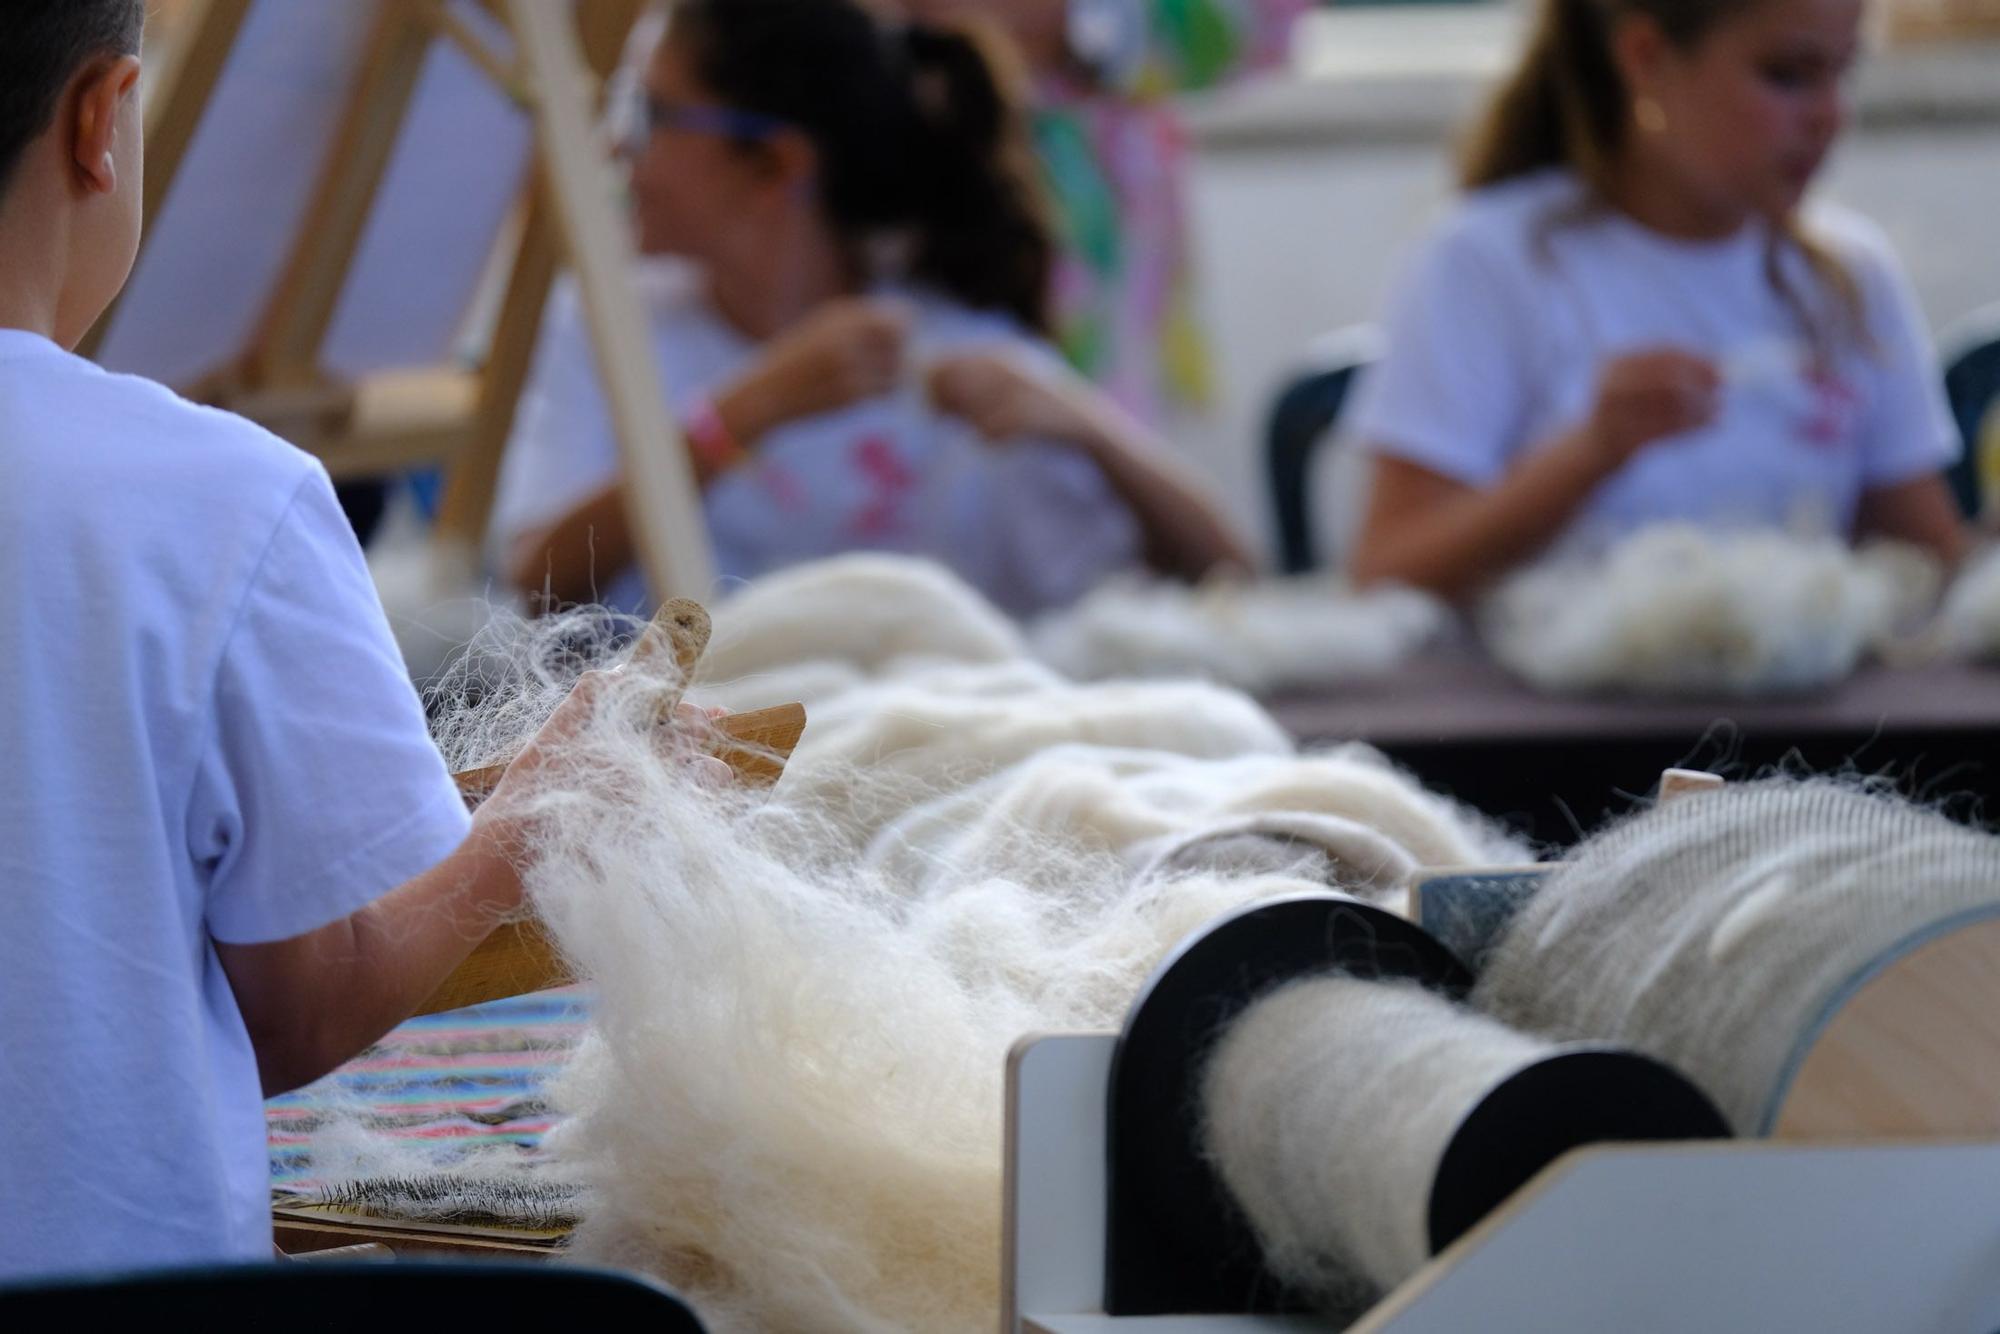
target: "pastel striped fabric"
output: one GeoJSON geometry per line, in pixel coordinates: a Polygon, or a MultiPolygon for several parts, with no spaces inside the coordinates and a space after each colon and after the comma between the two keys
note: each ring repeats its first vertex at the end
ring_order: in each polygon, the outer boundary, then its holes
{"type": "Polygon", "coordinates": [[[410,1020],[386,1036],[379,1044],[315,1084],[266,1103],[272,1186],[282,1196],[330,1185],[315,1176],[311,1151],[315,1132],[339,1118],[353,1119],[369,1131],[410,1146],[434,1145],[437,1165],[463,1171],[468,1159],[493,1153],[516,1163],[535,1152],[552,1119],[542,1094],[546,1080],[561,1066],[583,1033],[589,1000],[578,988],[567,988],[410,1020]]]}

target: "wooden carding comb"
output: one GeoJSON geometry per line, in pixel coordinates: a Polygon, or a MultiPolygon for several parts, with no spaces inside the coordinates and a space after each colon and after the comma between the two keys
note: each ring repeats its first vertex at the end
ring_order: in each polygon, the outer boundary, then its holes
{"type": "MultiPolygon", "coordinates": [[[[532,919],[505,923],[494,929],[414,1013],[441,1012],[554,987],[573,980],[541,923],[532,919]]],[[[777,782],[808,721],[803,705],[795,702],[723,717],[714,722],[715,737],[708,752],[728,764],[741,784],[763,787],[777,782]]],[[[693,601],[678,599],[663,605],[633,651],[636,662],[661,652],[671,652],[680,671],[680,682],[659,704],[657,722],[669,722],[710,638],[711,624],[706,611],[693,601]]],[[[466,800],[475,803],[495,787],[507,768],[505,763],[461,772],[453,776],[466,800]]]]}

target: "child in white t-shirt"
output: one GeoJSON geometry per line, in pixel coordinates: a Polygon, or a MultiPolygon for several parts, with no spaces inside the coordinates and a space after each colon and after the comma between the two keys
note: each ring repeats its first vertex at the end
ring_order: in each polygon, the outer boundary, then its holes
{"type": "Polygon", "coordinates": [[[1465,171],[1467,198],[1423,246],[1390,311],[1387,354],[1363,379],[1349,430],[1374,453],[1372,495],[1351,565],[1359,580],[1395,579],[1455,595],[1468,593],[1549,544],[1596,545],[1657,520],[1692,520],[1718,526],[1801,526],[1914,541],[1953,561],[1962,552],[1962,526],[1941,476],[1959,446],[1915,305],[1886,243],[1860,218],[1826,207],[1799,217],[1799,203],[1843,123],[1841,82],[1859,46],[1860,0],[1546,0],[1526,57],[1475,134],[1465,171]]]}
{"type": "MultiPolygon", "coordinates": [[[[1250,563],[1244,548],[1196,484],[1143,429],[1070,373],[1034,331],[1045,328],[1050,241],[1036,203],[1020,114],[989,51],[968,31],[882,25],[851,0],[686,0],[646,67],[646,133],[632,164],[642,248],[654,257],[637,279],[648,306],[656,355],[685,427],[719,573],[733,579],[849,549],[895,550],[939,558],[1006,609],[1025,614],[1073,600],[1108,573],[1140,563],[1190,579],[1223,562],[1250,563]]],[[[561,602],[602,599],[631,609],[644,601],[625,517],[618,456],[572,290],[559,288],[506,462],[492,527],[497,557],[513,583],[561,602]]]]}
{"type": "MultiPolygon", "coordinates": [[[[0,939],[0,1088],[8,1113],[0,1154],[0,1277],[271,1256],[263,1096],[315,1079],[409,1014],[522,895],[501,818],[470,821],[434,747],[353,539],[319,464],[244,420],[189,404],[152,382],[108,373],[68,352],[124,283],[138,242],[142,161],[138,44],[145,0],[24,0],[10,7],[0,59],[0,563],[10,622],[0,634],[0,873],[8,914],[0,939]]],[[[518,793],[529,759],[505,783],[518,793]]]]}

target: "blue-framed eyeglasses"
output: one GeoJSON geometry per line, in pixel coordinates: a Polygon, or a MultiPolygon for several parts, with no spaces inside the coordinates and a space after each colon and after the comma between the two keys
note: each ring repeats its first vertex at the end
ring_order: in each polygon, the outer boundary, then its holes
{"type": "Polygon", "coordinates": [[[789,127],[789,123],[777,117],[733,108],[682,103],[649,94],[643,96],[643,123],[649,133],[670,129],[713,134],[746,141],[761,140],[789,127]]]}

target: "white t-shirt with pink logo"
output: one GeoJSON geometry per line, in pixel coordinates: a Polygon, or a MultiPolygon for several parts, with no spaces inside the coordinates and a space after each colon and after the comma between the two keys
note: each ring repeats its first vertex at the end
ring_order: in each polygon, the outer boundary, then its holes
{"type": "MultiPolygon", "coordinates": [[[[755,445],[752,461],[713,483],[703,499],[717,573],[724,580],[753,578],[772,569],[851,550],[893,551],[935,557],[1009,612],[1024,615],[1073,601],[1108,574],[1136,565],[1141,554],[1137,523],[1090,459],[1068,446],[1030,441],[986,445],[967,425],[931,410],[913,379],[904,390],[781,426],[755,445]]],[[[558,518],[620,475],[620,460],[573,283],[556,290],[505,462],[490,533],[494,552],[558,518]]],[[[759,349],[713,313],[695,270],[680,261],[655,259],[641,264],[636,280],[649,316],[654,349],[675,407],[684,414],[697,397],[719,391],[751,364],[759,349]]],[[[912,362],[918,366],[944,352],[991,349],[1056,366],[1055,353],[1000,314],[970,310],[919,288],[896,293],[912,306],[912,362]]],[[[648,605],[643,580],[636,569],[600,571],[598,596],[606,604],[636,612],[648,605]]]]}
{"type": "MultiPolygon", "coordinates": [[[[1884,238],[1869,222],[1843,210],[1820,206],[1808,214],[1807,230],[1845,264],[1861,295],[1868,339],[1842,345],[1828,368],[1817,367],[1797,310],[1770,280],[1768,233],[1756,223],[1724,241],[1695,243],[1665,237],[1610,209],[1590,206],[1580,181],[1565,171],[1547,171],[1474,192],[1422,244],[1391,305],[1386,356],[1362,378],[1348,430],[1378,453],[1407,460],[1477,488],[1497,484],[1519,456],[1577,426],[1589,413],[1603,365],[1623,353],[1669,345],[1710,357],[1725,375],[1720,414],[1709,427],[1647,447],[1602,485],[1573,520],[1563,545],[1597,545],[1654,522],[1683,519],[1723,527],[1802,526],[1851,531],[1863,492],[1939,471],[1954,460],[1960,447],[1935,362],[1911,293],[1884,238]]],[[[1779,251],[1787,284],[1830,320],[1835,307],[1794,246],[1779,251]]]]}

